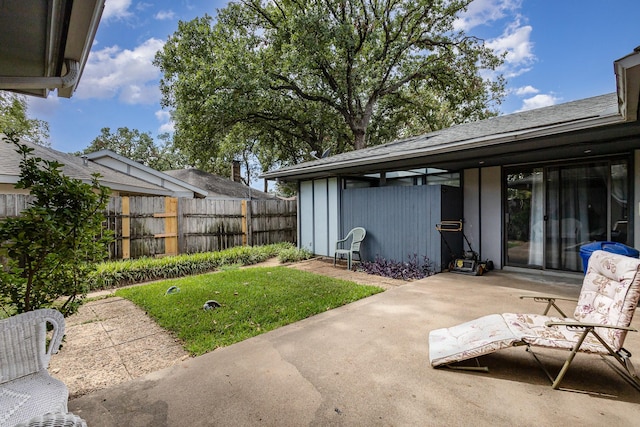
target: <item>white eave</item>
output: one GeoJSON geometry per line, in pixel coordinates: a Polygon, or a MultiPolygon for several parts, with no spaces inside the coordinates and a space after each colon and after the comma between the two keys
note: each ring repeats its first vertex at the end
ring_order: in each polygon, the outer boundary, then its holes
{"type": "Polygon", "coordinates": [[[0,2],[0,89],[42,97],[46,97],[51,90],[57,89],[58,96],[67,98],[71,97],[78,84],[91,49],[104,7],[105,0],[48,0],[21,0],[19,1],[0,2]]]}
{"type": "Polygon", "coordinates": [[[620,113],[625,121],[634,121],[638,120],[638,106],[640,99],[640,45],[634,49],[634,52],[614,62],[614,71],[616,75],[616,79],[620,113]]]}

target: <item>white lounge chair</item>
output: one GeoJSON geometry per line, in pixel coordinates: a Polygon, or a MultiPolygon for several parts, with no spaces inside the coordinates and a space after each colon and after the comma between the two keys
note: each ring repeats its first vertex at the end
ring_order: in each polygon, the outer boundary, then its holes
{"type": "Polygon", "coordinates": [[[459,369],[487,370],[480,366],[467,367],[453,364],[478,357],[506,348],[523,345],[540,361],[532,351],[532,347],[541,347],[571,351],[560,371],[554,378],[545,370],[552,382],[552,387],[557,390],[564,376],[577,353],[582,352],[600,355],[633,386],[640,390],[640,385],[630,360],[631,354],[622,347],[628,331],[637,331],[630,326],[640,295],[640,260],[599,250],[592,253],[573,317],[567,317],[556,304],[558,297],[530,297],[547,303],[545,314],[516,314],[510,313],[489,315],[455,326],[431,331],[429,335],[429,352],[430,362],[433,367],[446,366],[459,369]],[[548,316],[550,307],[557,309],[561,317],[548,316]],[[614,364],[611,358],[620,364],[614,364]]]}

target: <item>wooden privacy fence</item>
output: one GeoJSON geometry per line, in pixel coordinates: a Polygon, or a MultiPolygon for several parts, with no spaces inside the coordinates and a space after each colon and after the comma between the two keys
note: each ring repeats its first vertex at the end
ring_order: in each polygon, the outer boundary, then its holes
{"type": "MultiPolygon", "coordinates": [[[[297,243],[297,205],[295,201],[281,200],[241,200],[193,199],[165,197],[149,197],[143,196],[123,197],[111,197],[105,213],[106,218],[105,227],[114,233],[114,241],[110,247],[110,258],[117,259],[136,258],[146,256],[159,256],[212,251],[216,251],[240,245],[261,245],[283,242],[297,243]]],[[[0,218],[16,216],[26,207],[31,196],[23,195],[0,195],[0,218]]]]}

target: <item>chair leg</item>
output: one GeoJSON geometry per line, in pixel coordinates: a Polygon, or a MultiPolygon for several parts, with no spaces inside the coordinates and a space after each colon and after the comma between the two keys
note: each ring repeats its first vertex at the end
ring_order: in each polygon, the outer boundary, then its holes
{"type": "Polygon", "coordinates": [[[576,344],[573,348],[569,356],[565,362],[562,368],[556,377],[552,385],[552,389],[558,389],[560,383],[568,370],[571,363],[575,357],[577,353],[583,342],[590,330],[586,329],[581,336],[576,344]]]}
{"type": "Polygon", "coordinates": [[[350,252],[347,256],[348,270],[351,271],[352,265],[352,256],[350,252]]]}
{"type": "Polygon", "coordinates": [[[337,258],[337,253],[334,253],[334,261],[333,265],[335,268],[336,264],[337,258]]]}

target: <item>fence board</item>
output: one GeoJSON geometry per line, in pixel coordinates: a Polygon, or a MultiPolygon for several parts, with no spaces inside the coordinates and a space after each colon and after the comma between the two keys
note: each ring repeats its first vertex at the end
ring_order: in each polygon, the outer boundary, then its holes
{"type": "MultiPolygon", "coordinates": [[[[105,212],[105,229],[113,233],[114,241],[109,248],[109,255],[111,259],[136,258],[147,256],[162,256],[168,252],[189,253],[215,251],[243,245],[243,240],[252,245],[262,245],[281,242],[289,242],[296,243],[297,233],[297,202],[287,200],[259,200],[245,201],[245,212],[243,216],[243,200],[195,199],[177,199],[177,207],[170,205],[165,197],[129,196],[131,197],[111,197],[105,212]]],[[[28,195],[0,194],[0,219],[19,215],[33,198],[28,195]]]]}

